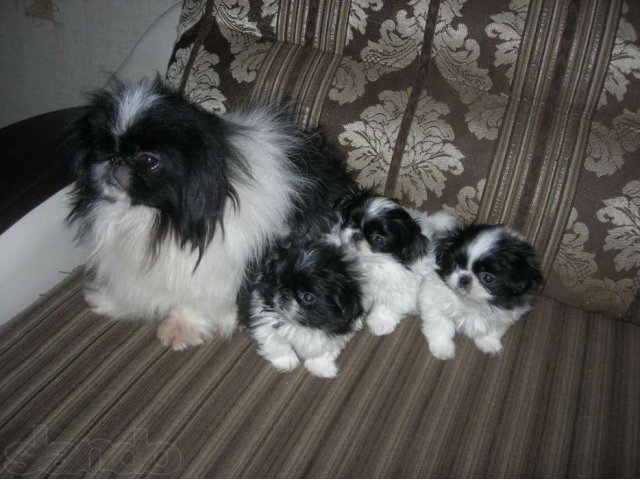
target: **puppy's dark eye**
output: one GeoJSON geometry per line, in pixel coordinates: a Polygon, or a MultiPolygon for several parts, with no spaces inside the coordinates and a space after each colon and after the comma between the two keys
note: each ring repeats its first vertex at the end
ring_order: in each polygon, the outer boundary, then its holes
{"type": "Polygon", "coordinates": [[[314,303],[316,301],[316,297],[313,293],[305,291],[299,290],[297,293],[298,298],[305,304],[309,305],[314,303]]]}
{"type": "Polygon", "coordinates": [[[158,169],[160,165],[160,161],[158,157],[149,153],[142,153],[137,156],[138,163],[142,165],[146,170],[150,171],[154,171],[158,169]]]}
{"type": "Polygon", "coordinates": [[[384,237],[378,234],[373,234],[370,239],[373,244],[378,247],[382,247],[385,245],[386,241],[384,237]]]}
{"type": "Polygon", "coordinates": [[[484,272],[486,273],[481,273],[480,278],[483,283],[487,284],[492,283],[495,279],[494,275],[484,272]]]}

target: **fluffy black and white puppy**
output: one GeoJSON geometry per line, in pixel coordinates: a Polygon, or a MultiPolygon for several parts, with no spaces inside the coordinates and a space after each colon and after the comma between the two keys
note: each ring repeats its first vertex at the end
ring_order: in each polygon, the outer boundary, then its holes
{"type": "Polygon", "coordinates": [[[70,220],[79,226],[79,239],[92,250],[89,266],[94,278],[87,287],[86,298],[96,312],[114,318],[160,321],[157,334],[162,343],[176,350],[199,344],[216,333],[229,336],[237,324],[237,298],[248,264],[259,261],[265,249],[277,239],[287,234],[290,226],[312,222],[316,213],[325,211],[353,183],[338,158],[317,134],[305,134],[295,129],[282,114],[262,107],[219,115],[209,113],[156,80],[129,84],[119,83],[94,95],[81,118],[70,129],[69,139],[75,182],[70,220]]]}
{"type": "Polygon", "coordinates": [[[449,359],[455,355],[454,337],[457,330],[473,339],[478,348],[484,352],[494,354],[502,350],[501,339],[508,329],[512,325],[530,310],[534,296],[542,285],[542,276],[533,246],[522,235],[511,229],[498,225],[472,224],[459,226],[435,239],[432,251],[436,269],[427,270],[419,295],[418,300],[423,332],[428,342],[431,353],[439,359],[449,359]]]}
{"type": "Polygon", "coordinates": [[[343,247],[322,237],[321,240],[287,241],[272,250],[267,256],[250,294],[247,324],[249,335],[257,342],[259,354],[270,362],[280,371],[290,371],[299,364],[299,356],[303,361],[307,370],[316,376],[328,378],[335,377],[337,372],[336,360],[342,350],[361,326],[363,313],[360,282],[360,273],[356,262],[343,247]]]}
{"type": "Polygon", "coordinates": [[[391,199],[376,195],[369,191],[356,189],[339,202],[337,207],[342,217],[341,241],[355,252],[360,262],[364,277],[363,284],[364,304],[368,312],[366,322],[373,335],[384,335],[392,332],[405,315],[417,314],[417,303],[418,289],[428,264],[427,253],[429,242],[415,218],[404,208],[391,199]]]}

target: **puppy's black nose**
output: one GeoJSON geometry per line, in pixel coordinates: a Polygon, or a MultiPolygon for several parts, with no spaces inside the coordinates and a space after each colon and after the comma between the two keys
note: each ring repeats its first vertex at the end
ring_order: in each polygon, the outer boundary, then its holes
{"type": "Polygon", "coordinates": [[[472,280],[471,276],[467,274],[464,274],[460,276],[458,280],[458,286],[461,287],[465,287],[470,284],[472,280]]]}
{"type": "Polygon", "coordinates": [[[286,305],[292,298],[292,294],[288,291],[283,291],[278,295],[277,300],[278,305],[282,307],[286,305]]]}

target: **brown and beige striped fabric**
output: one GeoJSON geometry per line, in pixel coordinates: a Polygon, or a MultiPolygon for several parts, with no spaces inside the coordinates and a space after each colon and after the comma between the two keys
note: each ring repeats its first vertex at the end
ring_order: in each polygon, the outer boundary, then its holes
{"type": "Polygon", "coordinates": [[[640,2],[625,0],[300,0],[185,0],[175,49],[167,75],[170,82],[207,108],[221,112],[249,102],[292,103],[295,119],[303,126],[322,125],[333,143],[341,149],[359,183],[426,211],[446,209],[468,221],[502,222],[521,230],[538,248],[547,280],[546,294],[579,307],[640,323],[640,164],[637,160],[640,142],[640,2]]]}
{"type": "Polygon", "coordinates": [[[324,380],[310,376],[304,369],[281,375],[258,356],[242,332],[227,341],[218,340],[178,354],[159,345],[152,326],[104,320],[89,311],[81,296],[82,276],[77,273],[0,331],[0,476],[5,477],[145,477],[193,476],[230,477],[638,477],[640,470],[640,326],[612,320],[540,297],[531,316],[506,334],[504,354],[494,358],[481,353],[468,341],[459,338],[457,358],[444,362],[431,357],[415,321],[408,318],[394,334],[381,338],[362,333],[348,346],[339,361],[341,369],[338,379],[324,380]]]}

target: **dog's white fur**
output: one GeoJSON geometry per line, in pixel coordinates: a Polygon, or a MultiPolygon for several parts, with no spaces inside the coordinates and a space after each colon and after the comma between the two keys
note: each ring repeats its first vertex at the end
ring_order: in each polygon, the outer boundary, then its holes
{"type": "Polygon", "coordinates": [[[366,324],[373,335],[385,335],[393,332],[402,319],[407,315],[417,314],[417,301],[418,289],[428,262],[426,256],[406,267],[389,254],[372,251],[365,240],[361,240],[354,244],[350,240],[354,233],[353,229],[348,228],[343,230],[344,245],[351,245],[356,249],[363,274],[363,305],[367,313],[366,324]]]}
{"type": "MultiPolygon", "coordinates": [[[[250,309],[253,325],[251,335],[258,345],[258,353],[272,364],[279,371],[284,372],[291,371],[299,365],[299,357],[303,359],[305,368],[314,375],[324,378],[334,378],[338,372],[336,361],[340,353],[361,327],[362,322],[358,321],[353,331],[342,335],[330,335],[319,329],[305,327],[296,322],[288,321],[281,315],[271,309],[266,309],[264,300],[258,292],[254,290],[251,297],[250,309]]],[[[295,311],[290,314],[295,316],[295,311]]]]}
{"type": "MultiPolygon", "coordinates": [[[[384,335],[392,333],[405,316],[418,314],[418,292],[426,272],[433,269],[432,262],[428,256],[419,259],[406,267],[391,255],[372,251],[365,239],[354,244],[351,240],[357,229],[345,228],[341,234],[343,244],[355,249],[363,271],[363,304],[368,313],[366,320],[367,326],[373,335],[384,335]]],[[[429,215],[414,209],[407,209],[429,239],[438,231],[455,225],[455,218],[447,213],[429,215]]],[[[391,200],[379,197],[372,201],[365,214],[367,218],[373,218],[387,210],[401,207],[391,200]]]]}
{"type": "Polygon", "coordinates": [[[431,354],[440,359],[449,359],[455,356],[454,336],[459,332],[473,339],[477,347],[485,353],[496,354],[502,350],[501,338],[512,325],[531,309],[528,305],[510,310],[506,310],[492,305],[488,302],[490,295],[482,286],[471,270],[473,263],[485,252],[491,249],[507,229],[503,228],[482,232],[468,247],[468,262],[465,269],[457,269],[444,280],[438,275],[435,269],[427,269],[418,296],[418,304],[421,320],[421,329],[427,340],[431,354]],[[467,291],[457,288],[460,276],[470,276],[471,283],[467,291]]]}
{"type": "MultiPolygon", "coordinates": [[[[181,247],[173,235],[167,235],[154,262],[149,262],[150,235],[158,214],[154,209],[143,206],[132,206],[126,194],[105,184],[105,192],[113,201],[100,202],[91,213],[93,219],[92,228],[83,238],[92,250],[89,263],[96,276],[86,292],[86,298],[96,312],[110,317],[155,321],[164,319],[158,328],[158,336],[162,343],[177,350],[200,344],[217,333],[228,337],[237,325],[237,297],[248,262],[257,257],[268,244],[288,231],[287,220],[292,208],[292,198],[303,188],[306,181],[287,160],[290,150],[296,146],[298,139],[281,127],[271,112],[260,110],[235,113],[226,119],[248,128],[246,135],[238,134],[231,139],[236,150],[247,160],[253,179],[231,180],[239,201],[239,208],[228,201],[224,213],[224,234],[218,232],[205,250],[196,271],[197,253],[181,247]]],[[[143,98],[133,92],[129,101],[123,104],[116,129],[125,128],[140,108],[145,108],[155,99],[143,98]]],[[[104,165],[97,165],[95,174],[99,176],[104,165]]]]}

